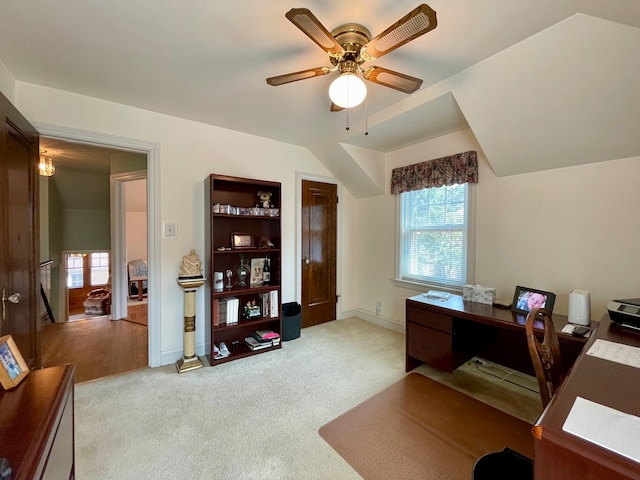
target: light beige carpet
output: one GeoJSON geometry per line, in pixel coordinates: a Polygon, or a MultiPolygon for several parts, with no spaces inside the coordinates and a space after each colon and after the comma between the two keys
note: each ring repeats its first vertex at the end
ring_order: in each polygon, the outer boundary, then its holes
{"type": "Polygon", "coordinates": [[[386,480],[392,478],[407,480],[467,480],[472,477],[473,465],[482,455],[508,447],[533,459],[533,438],[530,424],[417,373],[410,374],[320,428],[319,434],[366,480],[386,480]]]}
{"type": "MultiPolygon", "coordinates": [[[[405,336],[355,317],[303,329],[300,338],[284,343],[282,349],[213,367],[177,374],[174,365],[132,372],[76,385],[75,406],[76,477],[83,480],[206,479],[350,480],[362,478],[318,433],[319,428],[405,376],[405,336]]],[[[481,374],[474,380],[475,369],[471,369],[460,388],[472,387],[484,379],[481,374]]],[[[491,391],[501,391],[507,383],[495,381],[486,388],[485,397],[491,401],[491,391]]],[[[524,391],[512,397],[516,409],[522,398],[532,397],[539,402],[538,395],[524,391]]],[[[451,375],[443,374],[443,381],[456,380],[463,368],[451,375]]]]}

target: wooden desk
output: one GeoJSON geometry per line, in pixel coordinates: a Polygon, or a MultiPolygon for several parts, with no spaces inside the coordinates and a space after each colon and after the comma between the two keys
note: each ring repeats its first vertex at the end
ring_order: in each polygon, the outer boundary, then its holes
{"type": "MultiPolygon", "coordinates": [[[[635,332],[616,325],[605,315],[596,331],[575,363],[570,373],[554,396],[533,429],[536,434],[534,473],[536,479],[563,479],[597,480],[640,479],[640,464],[563,431],[562,428],[577,396],[590,400],[628,414],[640,416],[640,369],[586,355],[589,348],[596,339],[600,339],[640,347],[640,332],[635,332]]],[[[628,438],[629,442],[637,442],[638,438],[628,438]]]]}
{"type": "Polygon", "coordinates": [[[30,479],[73,479],[75,475],[74,432],[74,385],[73,381],[74,367],[70,365],[65,365],[31,371],[27,377],[15,388],[7,391],[0,390],[0,457],[6,457],[12,470],[14,480],[30,479]]]}
{"type": "MultiPolygon", "coordinates": [[[[430,299],[421,294],[406,300],[406,368],[407,372],[424,363],[450,373],[472,357],[477,356],[531,375],[535,375],[527,344],[525,329],[526,316],[514,313],[510,310],[496,308],[490,305],[464,301],[461,296],[452,296],[446,301],[430,299]]],[[[567,316],[553,315],[554,322],[558,335],[564,364],[567,369],[574,363],[587,340],[560,332],[567,322],[567,316]]]]}

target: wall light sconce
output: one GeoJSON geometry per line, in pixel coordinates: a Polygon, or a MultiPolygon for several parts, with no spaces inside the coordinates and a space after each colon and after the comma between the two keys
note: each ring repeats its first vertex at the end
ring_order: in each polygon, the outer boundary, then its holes
{"type": "Polygon", "coordinates": [[[55,168],[52,161],[51,157],[45,155],[47,150],[40,150],[39,173],[41,176],[50,177],[55,173],[55,168]]]}

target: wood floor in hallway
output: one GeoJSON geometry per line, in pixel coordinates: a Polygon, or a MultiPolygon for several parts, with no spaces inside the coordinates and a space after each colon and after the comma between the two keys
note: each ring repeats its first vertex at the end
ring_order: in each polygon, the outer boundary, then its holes
{"type": "Polygon", "coordinates": [[[109,315],[79,321],[58,323],[45,325],[40,329],[39,338],[41,361],[43,367],[71,363],[76,367],[75,384],[148,366],[148,331],[147,326],[125,320],[111,321],[109,315]]]}

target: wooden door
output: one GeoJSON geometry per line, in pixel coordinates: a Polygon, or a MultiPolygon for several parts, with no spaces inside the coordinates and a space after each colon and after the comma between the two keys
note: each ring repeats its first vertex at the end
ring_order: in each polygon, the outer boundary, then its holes
{"type": "Polygon", "coordinates": [[[307,327],[336,319],[336,256],[337,242],[336,238],[337,226],[337,185],[303,180],[302,185],[302,230],[301,234],[302,252],[302,271],[301,286],[302,308],[302,326],[307,327]]]}
{"type": "Polygon", "coordinates": [[[39,361],[36,342],[37,328],[37,302],[40,289],[38,278],[39,252],[38,231],[38,177],[39,137],[37,132],[8,100],[0,93],[0,112],[2,120],[0,147],[0,296],[4,292],[5,298],[0,306],[0,333],[12,335],[21,354],[31,369],[39,367],[39,361]],[[13,295],[12,302],[7,298],[13,295]]]}

